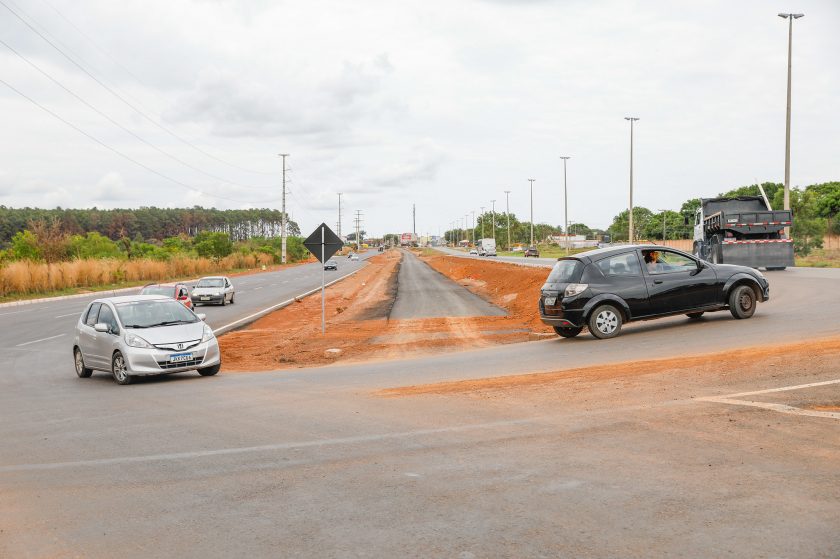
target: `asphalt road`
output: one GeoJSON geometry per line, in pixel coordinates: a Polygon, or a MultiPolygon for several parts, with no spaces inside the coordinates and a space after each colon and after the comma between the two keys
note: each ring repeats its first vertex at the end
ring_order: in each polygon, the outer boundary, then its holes
{"type": "Polygon", "coordinates": [[[646,376],[633,385],[619,378],[601,383],[573,378],[547,402],[468,397],[383,398],[372,395],[379,388],[689,354],[838,334],[840,270],[792,269],[769,274],[772,300],[745,322],[720,312],[696,321],[678,318],[628,325],[620,337],[602,342],[586,336],[480,349],[425,358],[259,374],[173,375],[121,388],[102,372],[81,380],[73,372],[67,337],[18,346],[8,342],[30,339],[35,327],[50,328],[60,310],[41,315],[46,324],[29,325],[27,316],[4,315],[0,392],[0,556],[179,557],[236,556],[352,556],[465,557],[508,556],[647,557],[651,556],[832,557],[840,556],[839,421],[828,418],[798,416],[698,399],[713,396],[838,379],[837,370],[770,369],[760,378],[746,378],[719,362],[710,362],[708,373],[680,379],[664,374],[646,376]]]}
{"type": "Polygon", "coordinates": [[[489,257],[484,257],[476,255],[471,255],[467,252],[447,247],[433,247],[437,250],[449,255],[482,260],[513,263],[521,265],[541,267],[552,267],[557,260],[556,258],[543,258],[503,256],[489,257]]]}
{"type": "Polygon", "coordinates": [[[409,251],[402,251],[403,255],[398,276],[398,290],[396,300],[389,316],[393,319],[402,319],[444,317],[490,316],[502,316],[506,314],[504,310],[484,300],[433,269],[409,251]]]}

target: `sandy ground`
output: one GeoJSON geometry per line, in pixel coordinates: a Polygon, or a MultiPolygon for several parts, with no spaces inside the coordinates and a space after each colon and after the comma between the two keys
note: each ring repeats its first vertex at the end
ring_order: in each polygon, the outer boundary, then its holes
{"type": "Polygon", "coordinates": [[[535,302],[547,274],[546,270],[503,265],[443,256],[422,258],[432,267],[487,300],[507,310],[508,316],[389,320],[388,315],[396,295],[398,268],[402,256],[399,251],[391,250],[369,260],[369,264],[358,273],[327,290],[326,305],[327,334],[320,333],[320,294],[313,295],[263,318],[246,329],[224,335],[219,339],[225,372],[273,370],[369,359],[386,359],[460,348],[526,341],[541,335],[553,335],[551,329],[540,322],[535,302]]]}

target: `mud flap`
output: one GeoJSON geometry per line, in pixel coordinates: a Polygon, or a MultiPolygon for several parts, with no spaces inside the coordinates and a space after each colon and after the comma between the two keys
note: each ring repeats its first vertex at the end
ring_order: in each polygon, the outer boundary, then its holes
{"type": "Polygon", "coordinates": [[[789,241],[761,242],[742,242],[724,242],[721,247],[722,251],[722,263],[747,266],[755,268],[764,267],[774,268],[779,267],[794,267],[794,256],[793,243],[789,241]]]}

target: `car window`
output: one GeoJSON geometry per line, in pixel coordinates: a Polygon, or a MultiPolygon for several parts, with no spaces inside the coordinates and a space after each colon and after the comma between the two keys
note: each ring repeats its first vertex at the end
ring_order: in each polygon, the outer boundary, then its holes
{"type": "Polygon", "coordinates": [[[697,269],[696,261],[687,256],[675,252],[664,250],[643,250],[642,253],[648,273],[653,274],[670,273],[682,271],[688,271],[697,269]]]}
{"type": "Polygon", "coordinates": [[[163,295],[168,297],[172,297],[173,292],[173,288],[170,286],[150,286],[143,288],[140,294],[147,295],[163,295]]]}
{"type": "Polygon", "coordinates": [[[96,324],[96,321],[101,307],[101,303],[93,303],[89,309],[85,320],[85,324],[92,327],[96,324]]]}
{"type": "Polygon", "coordinates": [[[578,273],[583,264],[579,260],[569,259],[567,260],[559,260],[554,266],[546,281],[549,283],[568,283],[573,281],[578,273]]]}
{"type": "Polygon", "coordinates": [[[110,329],[111,333],[119,333],[119,328],[115,317],[111,309],[108,305],[102,304],[97,321],[99,323],[103,323],[108,325],[110,329]]]}
{"type": "Polygon", "coordinates": [[[116,305],[118,317],[126,328],[146,328],[161,325],[169,325],[181,323],[192,323],[200,321],[197,317],[183,305],[171,299],[154,300],[133,301],[116,305]]]}
{"type": "Polygon", "coordinates": [[[599,268],[605,276],[641,276],[641,270],[638,258],[634,252],[630,252],[601,260],[597,262],[599,268]]]}
{"type": "Polygon", "coordinates": [[[216,278],[210,278],[208,279],[203,279],[198,282],[197,287],[207,288],[218,287],[223,287],[223,280],[216,278]]]}

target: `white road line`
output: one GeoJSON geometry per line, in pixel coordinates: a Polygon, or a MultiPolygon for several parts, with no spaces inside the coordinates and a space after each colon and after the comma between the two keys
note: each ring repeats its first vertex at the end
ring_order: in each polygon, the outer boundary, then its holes
{"type": "Polygon", "coordinates": [[[343,445],[374,442],[441,434],[446,433],[466,432],[484,429],[532,424],[539,420],[532,418],[465,425],[391,433],[386,433],[339,438],[279,443],[245,447],[237,447],[186,452],[121,457],[47,463],[19,464],[0,466],[0,472],[6,472],[62,469],[78,467],[103,466],[160,461],[167,461],[225,455],[234,455],[248,453],[343,445]]]}
{"type": "Polygon", "coordinates": [[[10,315],[14,314],[18,314],[26,312],[31,312],[27,310],[28,311],[17,311],[4,313],[0,313],[0,316],[10,315]]]}
{"type": "Polygon", "coordinates": [[[59,315],[55,317],[56,319],[61,318],[72,316],[80,316],[81,314],[80,312],[76,312],[74,313],[67,314],[61,315],[59,315]]]}
{"type": "Polygon", "coordinates": [[[259,287],[255,287],[254,290],[258,290],[263,288],[265,286],[257,286],[259,287]]]}
{"type": "Polygon", "coordinates": [[[50,340],[65,336],[67,334],[60,334],[58,335],[49,337],[18,344],[17,343],[15,347],[20,347],[25,346],[36,343],[50,340]]]}
{"type": "Polygon", "coordinates": [[[833,380],[755,391],[731,394],[723,396],[716,396],[697,398],[694,401],[700,401],[761,408],[787,414],[814,417],[822,417],[840,420],[840,412],[809,410],[783,404],[763,402],[754,400],[742,400],[737,398],[748,396],[763,394],[775,393],[836,384],[840,384],[840,379],[833,380]]]}

